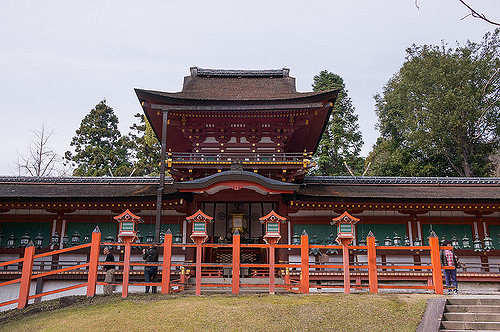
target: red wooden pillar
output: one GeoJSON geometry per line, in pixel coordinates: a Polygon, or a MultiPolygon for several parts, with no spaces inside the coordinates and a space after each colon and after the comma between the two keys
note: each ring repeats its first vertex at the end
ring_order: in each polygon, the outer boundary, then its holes
{"type": "Polygon", "coordinates": [[[35,248],[32,242],[30,242],[27,248],[26,246],[24,253],[22,273],[20,285],[18,304],[18,309],[24,308],[27,304],[30,290],[33,264],[33,257],[35,252],[35,248]]]}
{"type": "Polygon", "coordinates": [[[443,295],[443,284],[442,277],[441,264],[439,246],[439,240],[436,234],[432,231],[429,238],[430,252],[432,268],[432,273],[434,289],[436,294],[443,295]]]}
{"type": "Polygon", "coordinates": [[[195,294],[197,295],[201,295],[201,274],[202,254],[202,246],[203,238],[199,237],[197,237],[193,239],[195,239],[196,249],[196,285],[195,294]]]}
{"type": "Polygon", "coordinates": [[[241,239],[238,230],[236,230],[233,236],[233,241],[232,248],[233,246],[232,261],[232,294],[239,294],[240,280],[240,245],[241,239]]]}
{"type": "Polygon", "coordinates": [[[378,293],[378,285],[377,270],[376,253],[375,238],[372,232],[370,231],[367,237],[367,252],[368,264],[369,286],[369,291],[373,293],[378,293]]]}
{"type": "Polygon", "coordinates": [[[309,293],[309,251],[308,236],[306,232],[304,231],[301,236],[301,266],[300,289],[301,293],[305,293],[305,294],[309,293]]]}
{"type": "Polygon", "coordinates": [[[349,261],[349,251],[348,246],[351,241],[351,239],[341,238],[342,247],[343,255],[343,269],[344,289],[344,293],[349,294],[350,292],[350,282],[349,261]]]}
{"type": "Polygon", "coordinates": [[[101,233],[98,227],[92,233],[90,256],[89,263],[89,268],[87,290],[87,296],[94,296],[96,291],[97,274],[100,248],[101,233]]]}
{"type": "Polygon", "coordinates": [[[275,247],[274,247],[276,240],[276,238],[270,238],[268,239],[269,247],[269,293],[271,294],[275,294],[275,247]]]}
{"type": "Polygon", "coordinates": [[[170,286],[171,268],[172,246],[172,234],[169,229],[165,235],[164,242],[163,262],[162,269],[162,275],[161,294],[170,294],[170,286]]]}
{"type": "Polygon", "coordinates": [[[129,277],[130,271],[130,266],[131,244],[131,239],[133,238],[126,236],[128,237],[122,237],[122,239],[124,243],[125,250],[124,255],[124,263],[123,276],[122,293],[122,297],[124,298],[128,296],[129,277]]]}

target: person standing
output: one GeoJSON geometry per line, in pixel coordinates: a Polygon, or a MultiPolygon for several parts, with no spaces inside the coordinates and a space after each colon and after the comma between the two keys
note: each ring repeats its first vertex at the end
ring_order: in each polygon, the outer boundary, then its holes
{"type": "MultiPolygon", "coordinates": [[[[108,283],[104,286],[104,295],[111,295],[113,292],[113,286],[114,285],[110,284],[114,282],[115,272],[115,266],[111,264],[107,264],[103,266],[103,267],[106,273],[104,282],[108,283]]],[[[104,255],[106,255],[105,262],[114,262],[115,260],[113,255],[110,251],[108,247],[105,247],[103,251],[104,255]]]]}
{"type": "MultiPolygon", "coordinates": [[[[148,263],[158,263],[158,253],[155,245],[151,245],[148,249],[143,249],[143,259],[148,263]]],[[[145,282],[155,282],[157,274],[158,268],[157,266],[145,266],[144,272],[145,278],[145,282]]],[[[152,293],[157,293],[157,286],[151,286],[152,293]]],[[[146,285],[145,288],[145,293],[149,293],[150,286],[146,285]]]]}
{"type": "MultiPolygon", "coordinates": [[[[456,294],[458,293],[457,276],[457,268],[460,267],[460,264],[457,257],[452,249],[445,249],[447,250],[442,250],[441,255],[441,265],[444,267],[452,267],[452,269],[445,269],[443,270],[445,278],[445,282],[448,289],[448,294],[454,293],[456,294]]],[[[444,244],[447,246],[450,246],[452,242],[448,241],[444,244]]]]}

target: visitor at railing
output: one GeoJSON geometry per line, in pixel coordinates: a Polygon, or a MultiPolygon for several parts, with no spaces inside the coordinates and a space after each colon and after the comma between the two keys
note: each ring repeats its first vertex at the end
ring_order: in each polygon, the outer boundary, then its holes
{"type": "MultiPolygon", "coordinates": [[[[115,273],[115,266],[111,264],[105,264],[107,265],[103,265],[103,269],[105,270],[106,274],[104,282],[108,283],[104,286],[104,295],[112,295],[113,291],[113,287],[115,287],[111,284],[114,283],[115,273]]],[[[114,262],[115,260],[114,256],[113,255],[110,251],[108,247],[105,247],[103,252],[106,257],[105,262],[114,262]]]]}
{"type": "MultiPolygon", "coordinates": [[[[143,249],[143,259],[148,263],[158,263],[158,253],[155,245],[151,245],[149,249],[143,249]]],[[[158,266],[145,266],[144,273],[146,283],[155,282],[158,270],[158,266]]],[[[152,293],[156,294],[157,290],[157,286],[152,286],[152,293]]],[[[150,286],[146,284],[145,289],[145,293],[149,293],[150,286]]]]}

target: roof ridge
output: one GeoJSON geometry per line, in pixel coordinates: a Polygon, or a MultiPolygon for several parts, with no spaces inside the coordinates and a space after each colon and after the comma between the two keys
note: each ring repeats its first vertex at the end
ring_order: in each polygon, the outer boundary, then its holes
{"type": "MultiPolygon", "coordinates": [[[[67,183],[72,184],[76,183],[107,184],[112,183],[117,184],[122,183],[131,184],[135,183],[140,184],[155,184],[159,182],[159,177],[40,177],[18,176],[0,176],[0,183],[50,183],[54,184],[56,183],[60,184],[67,183]]],[[[165,180],[166,183],[173,183],[173,179],[168,176],[165,180]]]]}
{"type": "Polygon", "coordinates": [[[312,184],[316,183],[323,184],[331,184],[336,183],[341,184],[345,183],[354,184],[487,184],[500,185],[500,178],[490,177],[492,178],[484,177],[361,177],[339,176],[306,176],[304,179],[304,183],[308,183],[312,184]]]}
{"type": "Polygon", "coordinates": [[[276,69],[254,70],[232,69],[210,69],[195,67],[190,67],[191,76],[205,77],[209,76],[214,77],[289,77],[289,68],[276,69]]]}

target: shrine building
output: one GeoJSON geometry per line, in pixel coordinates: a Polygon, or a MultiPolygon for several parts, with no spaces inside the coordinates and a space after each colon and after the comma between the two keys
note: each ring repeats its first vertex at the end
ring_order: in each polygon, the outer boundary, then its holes
{"type": "MultiPolygon", "coordinates": [[[[92,230],[98,225],[104,239],[117,240],[118,226],[113,218],[127,209],[141,218],[139,241],[143,243],[161,242],[162,236],[169,228],[176,243],[191,243],[192,227],[187,219],[199,210],[212,219],[207,225],[207,243],[230,243],[236,230],[241,236],[241,242],[251,244],[263,243],[264,226],[259,219],[273,211],[285,221],[279,224],[280,243],[289,244],[299,243],[301,234],[306,231],[312,244],[334,244],[337,230],[330,222],[345,212],[360,220],[354,226],[354,244],[366,244],[366,236],[371,230],[380,246],[422,245],[433,230],[443,240],[452,240],[461,259],[468,267],[466,272],[480,274],[469,279],[491,281],[498,280],[500,273],[500,178],[421,178],[309,176],[308,172],[315,166],[313,156],[332,113],[338,91],[296,92],[295,78],[289,76],[289,69],[267,70],[217,70],[192,67],[179,93],[140,89],[135,90],[138,99],[162,146],[162,174],[158,177],[66,177],[62,178],[0,177],[0,261],[18,259],[30,239],[43,251],[89,242],[92,230]]],[[[376,258],[384,265],[407,261],[416,263],[427,260],[416,251],[410,255],[388,251],[376,258]]],[[[231,253],[221,248],[207,248],[202,253],[204,262],[231,262],[231,253]]],[[[276,262],[293,262],[301,258],[295,250],[277,248],[276,262]]],[[[261,262],[267,259],[262,250],[249,248],[241,258],[242,262],[261,262]]],[[[192,248],[175,248],[174,257],[177,261],[194,261],[196,253],[192,248]]],[[[319,261],[321,257],[331,262],[342,261],[342,256],[311,249],[310,261],[319,261]]],[[[349,259],[354,262],[366,260],[362,251],[353,251],[349,259]]],[[[86,259],[87,253],[83,252],[73,260],[86,259]]],[[[250,269],[247,275],[259,275],[250,269]]]]}

